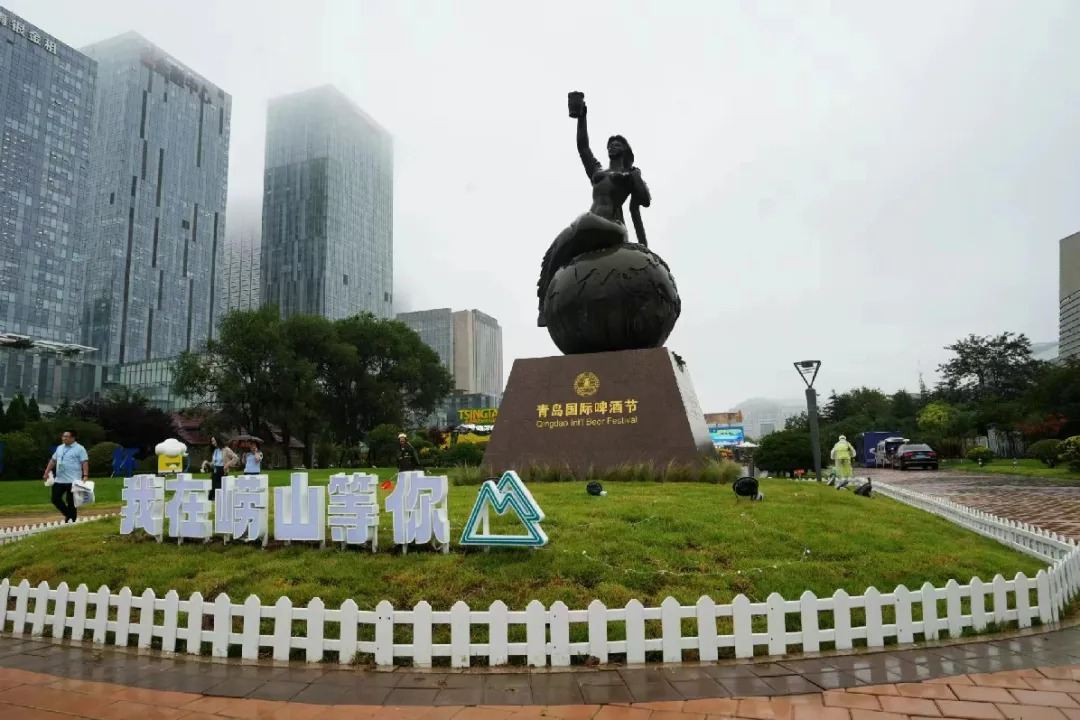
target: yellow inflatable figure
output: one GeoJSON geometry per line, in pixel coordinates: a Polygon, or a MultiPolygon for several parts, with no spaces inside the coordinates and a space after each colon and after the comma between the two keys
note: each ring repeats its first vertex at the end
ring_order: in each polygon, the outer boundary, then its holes
{"type": "Polygon", "coordinates": [[[158,458],[158,472],[162,474],[174,474],[183,471],[183,456],[172,456],[160,455],[158,458]]]}
{"type": "Polygon", "coordinates": [[[847,441],[845,436],[841,435],[831,451],[831,458],[835,464],[840,478],[853,478],[853,460],[856,454],[855,448],[847,441]]]}
{"type": "Polygon", "coordinates": [[[171,438],[155,446],[155,452],[158,458],[158,472],[161,474],[174,474],[183,472],[184,468],[184,459],[187,453],[187,446],[178,440],[171,438]]]}

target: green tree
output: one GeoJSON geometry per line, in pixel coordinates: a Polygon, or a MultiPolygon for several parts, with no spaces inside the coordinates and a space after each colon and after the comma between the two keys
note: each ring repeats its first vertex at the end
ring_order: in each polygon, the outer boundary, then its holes
{"type": "Polygon", "coordinates": [[[1032,425],[1043,423],[1050,417],[1060,417],[1064,421],[1051,436],[1061,439],[1080,434],[1080,359],[1068,358],[1058,362],[1044,366],[1043,371],[1026,399],[1026,404],[1031,413],[1026,422],[1032,425]]]}
{"type": "Polygon", "coordinates": [[[41,414],[39,406],[35,396],[32,395],[27,407],[27,418],[28,422],[34,422],[41,419],[41,414]]]}
{"type": "Polygon", "coordinates": [[[483,461],[485,445],[469,442],[459,442],[451,445],[443,455],[443,461],[449,466],[461,466],[478,467],[483,461]]]}
{"type": "Polygon", "coordinates": [[[441,363],[435,351],[422,341],[416,332],[401,322],[376,319],[368,313],[335,321],[337,341],[329,350],[328,359],[322,362],[320,374],[329,407],[325,413],[335,438],[347,444],[359,443],[369,430],[384,424],[403,426],[408,413],[427,414],[453,389],[453,379],[441,363]]]}
{"type": "Polygon", "coordinates": [[[402,425],[408,411],[430,413],[454,385],[435,352],[404,324],[364,314],[332,322],[313,316],[293,316],[283,321],[272,304],[253,311],[232,311],[221,320],[219,339],[208,342],[202,355],[185,354],[175,362],[173,388],[175,394],[216,410],[234,427],[242,427],[256,435],[272,423],[281,429],[289,463],[289,438],[303,437],[310,454],[316,442],[314,437],[326,427],[335,440],[350,447],[360,443],[368,431],[381,424],[402,425]]]}
{"type": "Polygon", "coordinates": [[[970,437],[976,431],[977,419],[975,413],[965,406],[956,406],[942,400],[936,400],[926,405],[918,415],[917,426],[922,440],[935,446],[940,454],[952,457],[962,455],[963,438],[970,437]]]}
{"type": "Polygon", "coordinates": [[[891,400],[885,393],[878,389],[863,386],[847,392],[851,409],[851,416],[866,418],[871,425],[889,425],[894,424],[891,412],[891,400]]]}
{"type": "MultiPolygon", "coordinates": [[[[811,474],[814,469],[811,437],[807,430],[786,429],[772,433],[762,438],[760,445],[755,454],[755,463],[757,467],[773,473],[792,473],[800,468],[811,474]]],[[[822,457],[824,465],[829,453],[823,453],[822,457]]]]}
{"type": "Polygon", "coordinates": [[[1047,467],[1054,468],[1060,460],[1063,447],[1063,442],[1056,439],[1045,439],[1034,443],[1028,449],[1027,453],[1029,457],[1039,460],[1044,463],[1047,467]]]}
{"type": "MultiPolygon", "coordinates": [[[[79,404],[74,410],[77,418],[95,423],[103,428],[109,441],[123,447],[137,449],[140,457],[153,453],[153,449],[158,443],[176,435],[176,427],[170,415],[159,409],[150,406],[144,395],[125,387],[119,387],[102,398],[79,404]]],[[[88,447],[86,440],[80,437],[80,442],[88,447]]]]}
{"type": "Polygon", "coordinates": [[[6,412],[4,429],[8,432],[16,432],[22,429],[28,421],[28,410],[27,405],[21,393],[15,395],[9,404],[6,412]]]}
{"type": "Polygon", "coordinates": [[[917,417],[918,411],[918,403],[916,398],[906,390],[901,389],[891,396],[891,414],[895,418],[903,425],[905,420],[913,420],[917,417]]]}
{"type": "Polygon", "coordinates": [[[427,427],[425,432],[428,440],[436,447],[441,447],[447,442],[447,432],[435,426],[427,427]]]}
{"type": "MultiPolygon", "coordinates": [[[[315,460],[320,468],[336,467],[340,466],[342,454],[341,447],[329,441],[322,440],[318,442],[315,447],[315,460]]],[[[305,465],[309,467],[314,467],[314,463],[305,465]]]]}
{"type": "Polygon", "coordinates": [[[784,429],[787,430],[802,430],[809,431],[809,421],[807,411],[803,411],[795,415],[791,416],[786,419],[784,429]]]}
{"type": "Polygon", "coordinates": [[[269,408],[269,418],[281,429],[287,466],[292,467],[290,441],[293,437],[301,438],[305,446],[304,466],[312,467],[315,461],[316,437],[325,424],[323,411],[328,405],[325,388],[321,381],[320,368],[334,361],[338,343],[334,326],[330,321],[320,316],[306,315],[294,315],[282,322],[281,337],[284,352],[278,354],[280,384],[279,390],[269,408]]]}
{"type": "Polygon", "coordinates": [[[1009,401],[996,399],[989,399],[981,402],[974,403],[969,406],[975,421],[974,425],[979,434],[985,435],[991,427],[1006,432],[1019,429],[1028,411],[1020,400],[1009,401]]]}
{"type": "Polygon", "coordinates": [[[399,427],[391,424],[382,424],[375,427],[367,433],[365,441],[369,449],[369,462],[374,466],[383,467],[396,465],[396,460],[399,445],[398,436],[401,431],[399,427]]]}
{"type": "Polygon", "coordinates": [[[105,430],[94,422],[69,418],[51,418],[28,423],[24,427],[20,432],[32,438],[38,453],[48,458],[55,449],[61,442],[61,436],[66,431],[74,431],[80,444],[87,448],[97,445],[105,440],[105,430]]]}
{"type": "Polygon", "coordinates": [[[90,474],[94,477],[108,477],[112,475],[113,465],[113,457],[115,450],[122,447],[115,442],[103,442],[95,445],[88,450],[88,467],[90,474]]]}
{"type": "Polygon", "coordinates": [[[1080,472],[1080,436],[1071,436],[1063,441],[1060,449],[1061,453],[1060,459],[1068,463],[1070,468],[1074,472],[1080,472]]]}
{"type": "Polygon", "coordinates": [[[838,394],[835,389],[830,392],[829,398],[821,412],[821,419],[828,423],[837,423],[853,415],[851,403],[851,399],[848,393],[838,394]]]}
{"type": "Polygon", "coordinates": [[[281,320],[277,306],[270,304],[255,310],[229,312],[221,320],[217,339],[208,340],[203,353],[184,353],[173,364],[173,393],[198,405],[208,405],[219,410],[232,428],[242,428],[253,435],[265,434],[270,415],[282,406],[279,397],[283,356],[289,354],[282,336],[281,320]]]}
{"type": "Polygon", "coordinates": [[[65,418],[73,416],[73,405],[65,398],[57,408],[49,415],[54,418],[65,418]]]}
{"type": "Polygon", "coordinates": [[[4,408],[3,398],[4,397],[0,396],[0,434],[6,430],[6,424],[4,408]]]}
{"type": "Polygon", "coordinates": [[[914,400],[904,390],[890,397],[877,388],[860,387],[840,394],[832,392],[822,414],[823,425],[822,430],[823,438],[844,435],[852,439],[859,434],[874,429],[891,428],[904,425],[901,420],[907,419],[907,426],[914,426],[914,400]]]}
{"type": "Polygon", "coordinates": [[[1032,357],[1030,340],[1023,334],[1006,332],[999,335],[982,337],[971,335],[946,347],[955,356],[938,368],[942,377],[937,390],[952,402],[984,403],[990,401],[1014,401],[1030,392],[1043,371],[1044,364],[1032,357]]]}
{"type": "Polygon", "coordinates": [[[934,401],[925,406],[919,413],[917,418],[918,428],[926,432],[943,436],[953,424],[956,414],[955,410],[949,403],[942,401],[934,401]]]}
{"type": "Polygon", "coordinates": [[[8,432],[0,436],[0,445],[2,452],[0,475],[4,480],[40,479],[44,471],[49,456],[40,453],[32,438],[22,432],[8,432]]]}

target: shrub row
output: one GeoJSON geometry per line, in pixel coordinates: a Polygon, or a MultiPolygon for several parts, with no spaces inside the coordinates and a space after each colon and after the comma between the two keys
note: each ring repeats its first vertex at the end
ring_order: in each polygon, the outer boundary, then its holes
{"type": "MultiPolygon", "coordinates": [[[[621,465],[602,472],[589,471],[583,475],[576,473],[567,466],[541,465],[528,466],[518,471],[521,478],[527,483],[550,483],[584,481],[595,479],[605,482],[652,482],[687,483],[731,484],[742,475],[742,467],[728,460],[706,459],[699,465],[688,465],[671,463],[657,467],[651,463],[641,463],[621,465]]],[[[452,475],[454,485],[481,485],[490,475],[479,467],[467,467],[452,475]]]]}

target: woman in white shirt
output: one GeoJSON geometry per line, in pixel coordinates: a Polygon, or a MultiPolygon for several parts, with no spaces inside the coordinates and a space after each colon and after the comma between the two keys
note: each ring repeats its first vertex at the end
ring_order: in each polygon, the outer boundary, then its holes
{"type": "Polygon", "coordinates": [[[213,436],[210,443],[214,449],[211,460],[211,479],[212,485],[209,497],[213,502],[217,490],[221,488],[223,478],[237,462],[237,456],[219,436],[213,436]]]}
{"type": "Polygon", "coordinates": [[[260,449],[258,442],[252,440],[249,444],[249,450],[244,456],[245,461],[244,474],[249,475],[256,475],[261,473],[261,463],[263,459],[263,454],[260,449]]]}

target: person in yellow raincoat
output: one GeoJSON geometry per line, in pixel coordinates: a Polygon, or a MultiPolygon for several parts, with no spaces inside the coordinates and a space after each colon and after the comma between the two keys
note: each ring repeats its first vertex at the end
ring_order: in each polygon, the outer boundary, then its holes
{"type": "Polygon", "coordinates": [[[855,448],[847,441],[845,436],[841,435],[831,451],[831,458],[835,464],[840,478],[844,479],[853,477],[853,460],[856,454],[855,448]]]}

